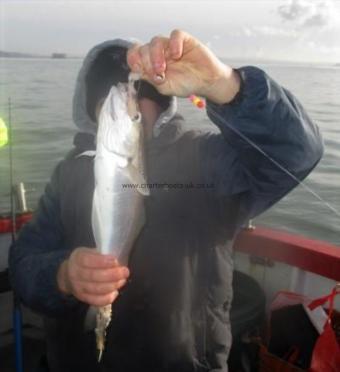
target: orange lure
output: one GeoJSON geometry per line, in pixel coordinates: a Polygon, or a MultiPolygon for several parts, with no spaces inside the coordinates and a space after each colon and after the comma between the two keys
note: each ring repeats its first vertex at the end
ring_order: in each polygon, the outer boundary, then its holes
{"type": "Polygon", "coordinates": [[[197,96],[192,94],[192,95],[189,96],[190,101],[197,107],[200,108],[205,108],[206,104],[205,100],[197,96]]]}

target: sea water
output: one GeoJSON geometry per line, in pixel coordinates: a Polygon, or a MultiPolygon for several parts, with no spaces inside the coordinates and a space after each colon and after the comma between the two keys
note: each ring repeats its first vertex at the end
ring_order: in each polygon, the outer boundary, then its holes
{"type": "MultiPolygon", "coordinates": [[[[76,128],[72,121],[72,100],[76,77],[81,64],[81,59],[0,59],[0,116],[8,122],[8,96],[12,103],[12,128],[13,170],[14,183],[25,182],[29,205],[33,210],[55,166],[71,148],[76,128]]],[[[304,182],[337,210],[340,209],[340,67],[335,66],[269,63],[255,63],[298,97],[310,116],[320,127],[325,142],[325,153],[323,159],[304,182]]],[[[309,237],[324,240],[340,245],[340,218],[302,187],[298,187],[281,201],[254,221],[254,225],[263,225],[305,235],[309,237]]],[[[9,192],[10,187],[9,156],[9,146],[0,148],[0,215],[8,212],[10,207],[9,192]]],[[[179,111],[185,117],[189,129],[193,127],[205,130],[218,130],[207,118],[204,110],[199,110],[186,99],[180,99],[179,104],[179,111]]],[[[233,65],[237,67],[245,64],[233,61],[233,65]]]]}

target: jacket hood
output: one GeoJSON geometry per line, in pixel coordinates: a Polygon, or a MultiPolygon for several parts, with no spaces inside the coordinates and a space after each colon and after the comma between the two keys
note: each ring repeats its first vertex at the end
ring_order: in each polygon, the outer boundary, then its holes
{"type": "MultiPolygon", "coordinates": [[[[134,44],[129,41],[121,39],[115,39],[113,40],[109,40],[95,46],[89,51],[84,60],[81,68],[78,74],[73,101],[73,120],[80,132],[90,133],[88,134],[96,135],[97,129],[97,124],[92,120],[87,111],[86,77],[91,67],[99,54],[106,49],[114,46],[128,48],[134,44]]],[[[156,138],[170,120],[177,112],[177,101],[175,97],[171,97],[168,108],[161,114],[154,126],[154,135],[156,138]]]]}

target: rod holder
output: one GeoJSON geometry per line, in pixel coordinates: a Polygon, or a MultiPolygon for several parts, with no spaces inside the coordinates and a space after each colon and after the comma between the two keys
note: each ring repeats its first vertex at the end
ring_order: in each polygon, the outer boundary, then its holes
{"type": "Polygon", "coordinates": [[[16,201],[17,212],[22,213],[28,212],[26,197],[26,191],[25,186],[23,182],[17,183],[19,184],[14,185],[14,193],[16,201]]]}

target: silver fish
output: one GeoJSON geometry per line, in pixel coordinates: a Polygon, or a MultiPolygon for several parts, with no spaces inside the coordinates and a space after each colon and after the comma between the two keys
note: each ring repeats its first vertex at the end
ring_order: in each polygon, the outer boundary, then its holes
{"type": "MultiPolygon", "coordinates": [[[[143,149],[143,130],[134,87],[134,81],[140,79],[138,75],[130,73],[128,84],[120,83],[116,86],[112,86],[100,112],[95,161],[95,186],[92,209],[92,224],[97,250],[103,254],[109,254],[117,258],[120,264],[127,265],[130,251],[136,238],[141,230],[145,221],[143,197],[148,194],[144,172],[143,149]]],[[[106,329],[111,320],[111,304],[97,309],[96,324],[96,338],[100,361],[105,344],[106,329]]]]}

